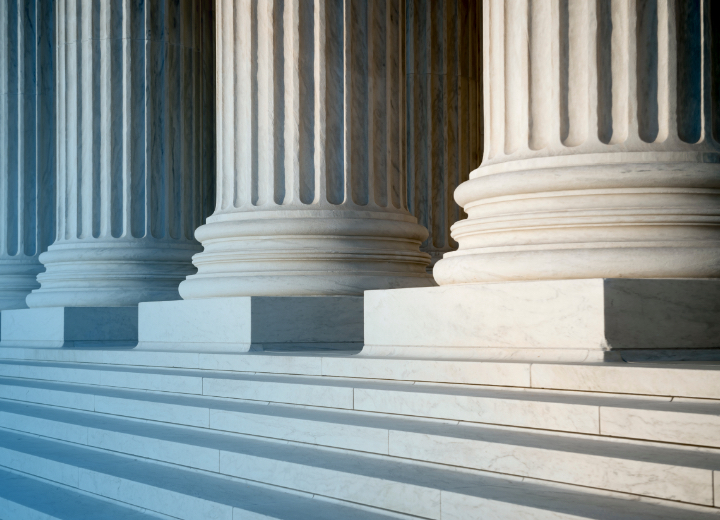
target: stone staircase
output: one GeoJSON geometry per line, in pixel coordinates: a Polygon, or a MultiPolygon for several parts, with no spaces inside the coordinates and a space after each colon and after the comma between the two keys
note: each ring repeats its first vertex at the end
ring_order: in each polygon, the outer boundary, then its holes
{"type": "Polygon", "coordinates": [[[417,518],[447,520],[494,519],[720,519],[720,365],[659,364],[569,364],[361,358],[353,355],[217,354],[174,352],[3,348],[0,354],[0,519],[138,519],[142,518],[219,519],[362,519],[417,518]]]}

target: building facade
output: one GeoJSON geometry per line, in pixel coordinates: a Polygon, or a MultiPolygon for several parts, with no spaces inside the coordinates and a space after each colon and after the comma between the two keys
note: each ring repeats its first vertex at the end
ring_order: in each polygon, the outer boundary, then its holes
{"type": "Polygon", "coordinates": [[[720,113],[720,6],[709,0],[8,0],[0,9],[0,518],[117,518],[438,519],[718,518],[720,500],[720,113]]]}

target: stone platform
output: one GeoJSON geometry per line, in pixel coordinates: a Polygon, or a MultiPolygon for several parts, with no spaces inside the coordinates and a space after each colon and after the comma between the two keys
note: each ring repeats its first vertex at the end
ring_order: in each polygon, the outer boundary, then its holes
{"type": "Polygon", "coordinates": [[[659,360],[692,361],[720,360],[720,279],[579,279],[483,283],[365,292],[365,347],[360,355],[410,357],[540,361],[646,361],[659,360]]]}
{"type": "MultiPolygon", "coordinates": [[[[360,357],[353,355],[230,354],[117,350],[4,348],[0,350],[0,468],[2,511],[41,512],[48,502],[77,500],[78,508],[99,503],[116,518],[199,518],[356,519],[422,518],[440,520],[501,519],[720,519],[720,365],[677,363],[543,363],[440,360],[360,357]],[[43,500],[28,501],[28,493],[42,493],[43,500]]],[[[65,518],[60,508],[52,518],[65,518]]]]}

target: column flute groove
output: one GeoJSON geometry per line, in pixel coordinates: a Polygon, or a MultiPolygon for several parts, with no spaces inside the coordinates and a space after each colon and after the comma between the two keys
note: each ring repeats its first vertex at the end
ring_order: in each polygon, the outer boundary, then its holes
{"type": "Polygon", "coordinates": [[[461,211],[452,198],[454,191],[480,163],[482,155],[482,62],[481,58],[482,34],[482,8],[480,0],[450,0],[443,2],[428,0],[409,0],[407,4],[406,50],[407,62],[406,86],[407,92],[407,125],[408,147],[406,159],[409,179],[407,196],[410,210],[429,231],[429,236],[420,248],[431,255],[433,265],[446,253],[455,249],[458,244],[450,236],[450,226],[461,218],[461,211]]]}
{"type": "Polygon", "coordinates": [[[711,124],[718,111],[718,77],[708,72],[720,62],[720,52],[711,37],[717,17],[710,12],[719,8],[709,1],[687,2],[676,0],[555,0],[542,7],[534,0],[486,1],[484,61],[489,64],[486,87],[486,144],[483,162],[456,191],[455,198],[469,216],[453,226],[453,236],[461,246],[437,264],[433,275],[440,285],[496,281],[577,278],[715,278],[720,276],[720,144],[711,124]],[[546,81],[547,61],[559,63],[559,73],[546,82],[545,104],[534,95],[536,81],[546,81]],[[513,71],[530,60],[530,113],[523,109],[528,86],[513,71]],[[524,21],[525,6],[529,6],[529,42],[523,30],[508,33],[508,27],[524,21]],[[560,30],[544,33],[535,17],[552,18],[551,26],[560,30]],[[554,54],[548,58],[543,52],[550,47],[554,54]]]}
{"type": "Polygon", "coordinates": [[[56,115],[55,92],[55,27],[54,0],[5,0],[0,5],[0,310],[26,308],[26,295],[39,286],[35,277],[44,270],[38,258],[53,241],[55,230],[55,119],[56,115]]]}
{"type": "Polygon", "coordinates": [[[201,249],[192,234],[208,212],[203,206],[211,165],[206,143],[213,138],[202,118],[208,116],[214,96],[211,84],[207,79],[208,55],[202,43],[212,29],[212,7],[205,1],[191,0],[136,3],[125,0],[111,0],[99,3],[88,0],[56,0],[58,76],[58,184],[57,241],[40,257],[47,270],[38,277],[41,287],[28,296],[29,307],[96,306],[131,306],[143,301],[178,299],[177,285],[194,271],[190,258],[201,249]]]}
{"type": "Polygon", "coordinates": [[[389,51],[403,48],[404,0],[284,0],[252,0],[240,2],[218,0],[218,100],[224,107],[218,111],[218,155],[221,159],[217,210],[196,233],[205,250],[193,260],[199,271],[180,285],[180,292],[185,300],[223,296],[360,295],[364,290],[431,284],[425,270],[429,257],[417,249],[426,235],[398,195],[407,189],[404,167],[405,140],[401,134],[403,62],[389,51]],[[254,193],[245,193],[248,185],[254,193]]]}

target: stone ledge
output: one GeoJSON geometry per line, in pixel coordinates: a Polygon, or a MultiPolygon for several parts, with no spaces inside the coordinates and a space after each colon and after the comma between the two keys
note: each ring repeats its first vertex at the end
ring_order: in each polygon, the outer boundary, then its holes
{"type": "Polygon", "coordinates": [[[11,310],[2,311],[2,327],[0,339],[0,347],[67,348],[128,348],[137,345],[137,326],[138,320],[136,307],[49,307],[42,308],[11,310]]]}
{"type": "Polygon", "coordinates": [[[239,297],[141,303],[139,307],[139,350],[170,350],[210,352],[246,352],[252,350],[291,351],[315,350],[320,351],[358,351],[362,348],[363,336],[363,298],[354,296],[313,296],[307,297],[239,297]]]}
{"type": "Polygon", "coordinates": [[[365,347],[360,356],[475,359],[497,359],[521,361],[559,361],[574,362],[720,359],[720,280],[708,279],[582,279],[475,284],[365,292],[365,347]]]}

